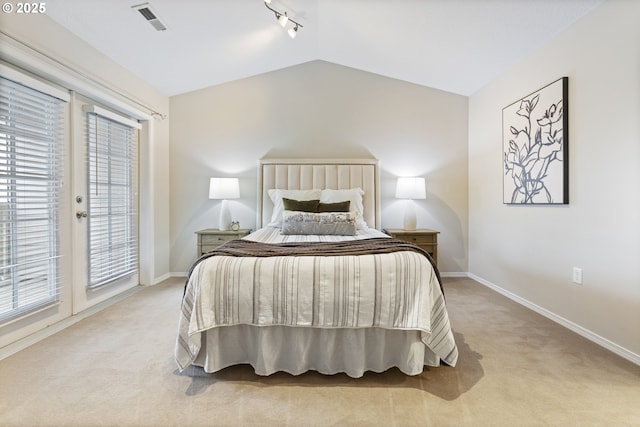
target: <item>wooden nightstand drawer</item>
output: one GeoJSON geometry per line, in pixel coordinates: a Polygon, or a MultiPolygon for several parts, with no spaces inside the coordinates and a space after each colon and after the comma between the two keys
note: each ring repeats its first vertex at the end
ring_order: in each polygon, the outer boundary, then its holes
{"type": "Polygon", "coordinates": [[[212,245],[216,247],[228,241],[238,238],[237,234],[229,235],[209,235],[203,234],[201,237],[201,245],[212,245]]]}
{"type": "Polygon", "coordinates": [[[406,233],[401,237],[397,237],[410,242],[415,243],[416,245],[429,244],[427,245],[437,244],[437,234],[414,234],[406,233]]]}
{"type": "Polygon", "coordinates": [[[197,256],[200,256],[215,249],[226,242],[243,237],[249,234],[252,230],[248,229],[242,229],[235,231],[231,230],[225,231],[221,231],[217,229],[203,229],[195,232],[197,236],[197,256]]]}
{"type": "Polygon", "coordinates": [[[439,231],[425,229],[411,230],[395,229],[385,229],[384,232],[390,236],[399,239],[415,244],[430,254],[437,266],[438,238],[439,231]]]}

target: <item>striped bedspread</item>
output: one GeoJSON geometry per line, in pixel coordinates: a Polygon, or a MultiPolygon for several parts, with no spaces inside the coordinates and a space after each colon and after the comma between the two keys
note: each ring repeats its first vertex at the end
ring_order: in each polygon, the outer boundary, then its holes
{"type": "Polygon", "coordinates": [[[277,256],[261,257],[216,255],[199,262],[192,270],[185,289],[175,355],[179,367],[182,371],[194,361],[200,350],[202,332],[212,328],[235,325],[315,327],[320,328],[368,328],[372,327],[421,331],[422,341],[447,364],[454,366],[458,355],[438,277],[428,258],[417,252],[401,250],[396,252],[360,255],[332,256],[277,256]]]}

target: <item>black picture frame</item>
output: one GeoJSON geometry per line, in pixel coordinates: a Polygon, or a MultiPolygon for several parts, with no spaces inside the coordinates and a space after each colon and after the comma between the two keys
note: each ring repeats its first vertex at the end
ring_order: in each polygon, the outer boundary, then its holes
{"type": "Polygon", "coordinates": [[[503,204],[569,204],[568,119],[568,77],[563,77],[503,108],[502,118],[503,144],[503,204]]]}

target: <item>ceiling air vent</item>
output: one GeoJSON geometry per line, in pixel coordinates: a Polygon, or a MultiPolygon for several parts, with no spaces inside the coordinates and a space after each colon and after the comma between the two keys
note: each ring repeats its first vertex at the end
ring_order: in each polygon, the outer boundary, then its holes
{"type": "Polygon", "coordinates": [[[167,29],[166,25],[162,22],[155,12],[150,7],[149,3],[145,3],[141,4],[132,6],[132,8],[137,10],[157,31],[163,31],[167,29]]]}

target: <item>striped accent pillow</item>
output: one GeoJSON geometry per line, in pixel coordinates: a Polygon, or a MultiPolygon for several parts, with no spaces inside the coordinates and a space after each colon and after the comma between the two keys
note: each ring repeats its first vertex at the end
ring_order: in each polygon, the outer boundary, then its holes
{"type": "Polygon", "coordinates": [[[356,223],[355,218],[351,212],[330,212],[318,213],[284,210],[281,233],[287,235],[356,235],[356,223]]]}

